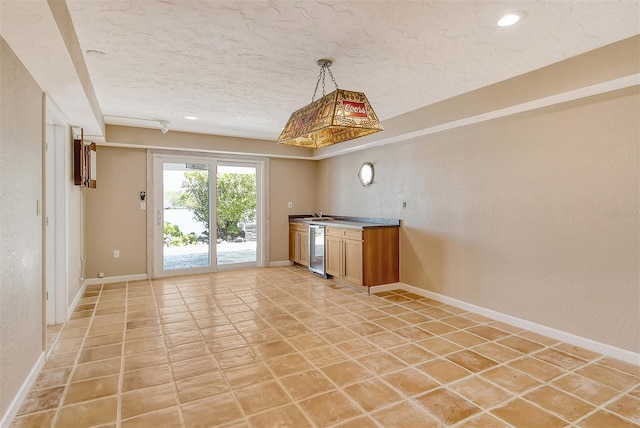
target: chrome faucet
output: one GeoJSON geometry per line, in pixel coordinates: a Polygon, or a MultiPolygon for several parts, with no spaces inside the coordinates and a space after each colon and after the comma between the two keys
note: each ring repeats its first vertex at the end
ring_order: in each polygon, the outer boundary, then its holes
{"type": "Polygon", "coordinates": [[[315,211],[313,210],[309,210],[313,217],[322,217],[323,213],[322,214],[322,210],[315,211]]]}

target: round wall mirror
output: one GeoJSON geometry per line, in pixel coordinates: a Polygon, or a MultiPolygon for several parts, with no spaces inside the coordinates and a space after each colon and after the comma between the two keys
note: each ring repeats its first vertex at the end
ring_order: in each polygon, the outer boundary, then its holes
{"type": "Polygon", "coordinates": [[[358,175],[360,181],[363,186],[368,187],[373,183],[374,175],[374,165],[370,162],[364,162],[360,168],[358,175]]]}

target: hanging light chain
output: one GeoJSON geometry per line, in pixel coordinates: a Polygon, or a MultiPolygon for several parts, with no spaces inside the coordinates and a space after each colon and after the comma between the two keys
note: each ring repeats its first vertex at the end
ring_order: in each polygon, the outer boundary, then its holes
{"type": "Polygon", "coordinates": [[[325,89],[325,81],[326,71],[328,71],[337,91],[339,89],[335,79],[330,69],[331,64],[332,66],[332,60],[322,59],[317,61],[318,64],[321,68],[319,73],[314,91],[311,102],[314,103],[315,99],[320,82],[322,80],[322,94],[323,98],[326,94],[325,89]]]}

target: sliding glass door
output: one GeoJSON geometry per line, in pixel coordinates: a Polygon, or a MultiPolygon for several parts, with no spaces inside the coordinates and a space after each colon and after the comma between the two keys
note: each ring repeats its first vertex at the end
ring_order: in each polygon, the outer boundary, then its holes
{"type": "Polygon", "coordinates": [[[222,159],[204,159],[200,157],[181,157],[165,155],[154,155],[154,193],[153,204],[155,224],[153,230],[153,277],[159,277],[209,272],[221,269],[256,266],[262,264],[262,226],[261,163],[226,161],[222,159]]]}

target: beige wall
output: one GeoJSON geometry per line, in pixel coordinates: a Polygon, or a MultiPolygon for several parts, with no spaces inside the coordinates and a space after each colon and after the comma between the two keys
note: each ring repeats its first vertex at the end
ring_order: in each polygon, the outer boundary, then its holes
{"type": "MultiPolygon", "coordinates": [[[[84,189],[85,247],[86,261],[85,278],[97,278],[101,271],[108,277],[142,274],[147,272],[146,257],[146,211],[139,211],[139,192],[144,190],[149,193],[152,189],[146,189],[146,151],[141,149],[122,148],[99,146],[97,152],[97,168],[98,174],[97,189],[84,189]],[[113,259],[113,249],[120,249],[120,259],[113,259]]],[[[316,209],[316,161],[273,158],[269,162],[269,237],[269,262],[288,261],[288,214],[306,214],[310,209],[316,209]],[[293,209],[287,208],[290,200],[293,204],[293,209]]]]}
{"type": "Polygon", "coordinates": [[[282,159],[270,159],[269,191],[270,195],[270,262],[288,261],[288,215],[299,214],[308,214],[309,210],[316,210],[322,208],[316,205],[316,192],[317,184],[316,179],[317,161],[282,159]],[[292,202],[293,208],[288,209],[288,202],[292,202]]]}
{"type": "Polygon", "coordinates": [[[401,241],[401,282],[635,352],[640,352],[639,291],[639,194],[638,174],[640,98],[637,87],[436,134],[409,141],[322,161],[319,166],[319,203],[334,212],[352,215],[402,218],[403,222],[401,241]],[[361,188],[355,174],[362,161],[373,161],[377,169],[373,187],[361,188]],[[402,200],[407,200],[407,209],[401,209],[402,200]]]}
{"type": "Polygon", "coordinates": [[[84,189],[85,227],[85,252],[87,259],[85,271],[85,278],[97,278],[100,271],[107,277],[142,274],[146,273],[146,211],[139,210],[140,204],[139,192],[146,191],[146,151],[139,149],[129,149],[106,147],[97,148],[97,189],[84,189]],[[116,249],[120,250],[120,258],[115,259],[112,252],[116,249]]]}
{"type": "Polygon", "coordinates": [[[43,351],[43,296],[42,273],[42,216],[36,212],[37,200],[42,207],[42,156],[44,115],[42,91],[2,37],[0,37],[0,92],[2,102],[0,108],[0,325],[0,421],[43,351]]]}

